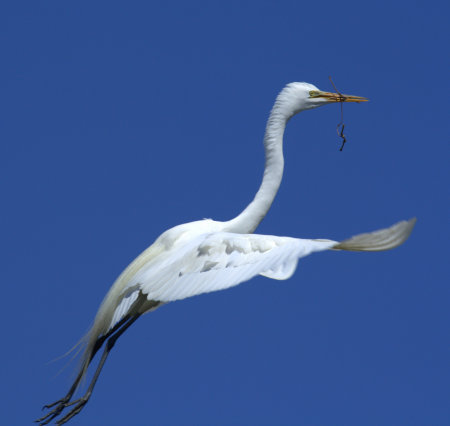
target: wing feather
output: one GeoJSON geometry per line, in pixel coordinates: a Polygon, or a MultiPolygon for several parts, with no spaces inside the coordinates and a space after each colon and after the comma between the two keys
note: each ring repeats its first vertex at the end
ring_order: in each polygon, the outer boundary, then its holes
{"type": "Polygon", "coordinates": [[[141,292],[146,295],[149,300],[155,300],[166,302],[177,300],[203,293],[225,289],[246,281],[259,274],[276,279],[288,279],[296,269],[298,259],[315,251],[330,249],[337,242],[331,241],[320,241],[250,234],[237,234],[220,232],[211,234],[201,234],[182,247],[178,247],[170,257],[173,261],[167,262],[162,262],[160,266],[153,264],[151,268],[144,268],[130,281],[129,286],[139,285],[141,292]]]}
{"type": "Polygon", "coordinates": [[[129,294],[122,298],[122,299],[114,312],[113,319],[112,317],[111,323],[108,330],[114,327],[114,325],[120,321],[129,311],[134,302],[137,300],[139,294],[139,290],[135,290],[129,294]]]}
{"type": "Polygon", "coordinates": [[[299,259],[314,252],[330,249],[365,251],[387,250],[404,242],[409,235],[415,223],[415,219],[400,222],[388,228],[370,233],[361,234],[339,243],[331,240],[317,239],[313,240],[252,234],[238,234],[223,232],[203,233],[194,235],[180,243],[174,243],[170,248],[150,247],[157,255],[144,257],[139,257],[132,265],[132,274],[126,275],[126,283],[120,284],[121,288],[117,306],[109,318],[108,324],[112,327],[134,308],[140,294],[155,303],[173,301],[204,293],[225,289],[239,284],[257,275],[279,280],[286,280],[295,272],[299,259]]]}
{"type": "Polygon", "coordinates": [[[338,250],[357,251],[382,251],[394,248],[404,243],[411,233],[416,222],[416,218],[413,218],[407,221],[401,221],[391,226],[391,227],[368,233],[360,234],[343,241],[336,245],[334,249],[338,250]]]}

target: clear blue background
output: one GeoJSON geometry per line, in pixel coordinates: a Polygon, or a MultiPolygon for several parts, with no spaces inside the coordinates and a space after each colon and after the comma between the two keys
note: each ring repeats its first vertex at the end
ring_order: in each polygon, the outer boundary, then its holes
{"type": "Polygon", "coordinates": [[[338,104],[303,113],[289,123],[285,137],[286,168],[283,184],[270,213],[258,229],[258,233],[340,239],[417,215],[417,227],[407,244],[391,252],[367,254],[329,252],[303,259],[294,277],[285,283],[259,278],[233,289],[172,303],[140,319],[119,341],[105,367],[91,400],[72,425],[437,425],[450,423],[449,277],[448,270],[449,214],[449,115],[448,6],[436,1],[369,2],[303,1],[204,2],[91,2],[4,2],[0,11],[1,62],[0,66],[2,323],[1,379],[2,425],[26,425],[39,415],[41,406],[62,396],[70,385],[74,363],[58,375],[66,360],[46,364],[69,349],[87,329],[102,298],[120,271],[164,230],[177,224],[207,217],[225,221],[240,212],[253,197],[263,171],[262,139],[266,118],[278,91],[289,81],[306,81],[331,91],[330,74],[341,92],[370,97],[370,103],[344,105],[347,145],[342,153],[335,127],[341,117],[338,104]]]}

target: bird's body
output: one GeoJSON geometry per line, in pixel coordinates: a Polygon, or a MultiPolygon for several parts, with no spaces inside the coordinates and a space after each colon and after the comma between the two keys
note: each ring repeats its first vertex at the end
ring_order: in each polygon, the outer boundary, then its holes
{"type": "Polygon", "coordinates": [[[96,321],[98,328],[91,330],[91,345],[99,335],[107,333],[126,314],[142,314],[155,307],[155,302],[165,303],[208,292],[224,289],[245,281],[258,274],[277,279],[288,279],[292,274],[299,258],[314,252],[328,249],[336,245],[337,241],[325,240],[309,240],[266,235],[229,233],[221,231],[223,223],[207,219],[180,225],[165,232],[126,268],[118,278],[104,299],[96,321]],[[139,298],[144,299],[139,303],[135,303],[139,298]]]}
{"type": "Polygon", "coordinates": [[[99,309],[92,327],[83,340],[84,347],[79,374],[66,397],[46,407],[56,407],[36,422],[46,424],[61,413],[66,408],[73,405],[73,409],[56,423],[61,424],[67,421],[81,410],[89,398],[105,360],[118,337],[141,315],[169,302],[208,292],[229,288],[258,275],[281,280],[287,279],[294,273],[299,259],[314,252],[331,249],[340,250],[370,251],[385,250],[398,246],[408,237],[414,225],[414,220],[400,222],[392,227],[371,233],[359,235],[343,242],[324,239],[305,239],[252,234],[271,206],[282,179],[284,159],[282,149],[283,133],[288,120],[298,112],[334,102],[361,102],[367,100],[359,97],[323,92],[308,83],[290,83],[279,93],[269,118],[264,139],[266,164],[262,183],[254,199],[242,213],[232,220],[223,222],[207,219],[179,225],[166,231],[122,272],[105,297],[99,309]],[[69,402],[96,353],[105,343],[105,350],[86,394],[77,401],[69,402]]]}

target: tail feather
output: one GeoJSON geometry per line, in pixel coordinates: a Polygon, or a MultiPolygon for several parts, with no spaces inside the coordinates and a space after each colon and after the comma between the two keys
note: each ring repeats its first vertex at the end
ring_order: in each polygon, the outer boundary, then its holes
{"type": "Polygon", "coordinates": [[[416,218],[413,218],[407,221],[402,221],[395,224],[390,227],[373,232],[360,234],[352,237],[337,244],[333,248],[333,250],[362,251],[380,251],[392,249],[402,244],[409,237],[416,222],[416,218]]]}

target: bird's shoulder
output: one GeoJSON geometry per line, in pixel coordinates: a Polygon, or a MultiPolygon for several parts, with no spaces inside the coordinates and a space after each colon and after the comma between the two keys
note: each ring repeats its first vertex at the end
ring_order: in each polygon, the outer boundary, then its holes
{"type": "Polygon", "coordinates": [[[116,285],[122,290],[136,274],[144,268],[148,269],[164,263],[174,255],[172,254],[202,235],[208,235],[218,232],[222,229],[222,222],[218,222],[211,219],[205,219],[197,221],[181,224],[164,231],[152,244],[135,258],[121,274],[116,281],[116,285]]]}
{"type": "Polygon", "coordinates": [[[170,250],[178,247],[201,235],[205,235],[219,232],[223,230],[223,222],[215,221],[211,219],[204,219],[197,221],[181,224],[167,230],[160,235],[155,242],[154,245],[161,246],[166,250],[170,250]]]}

